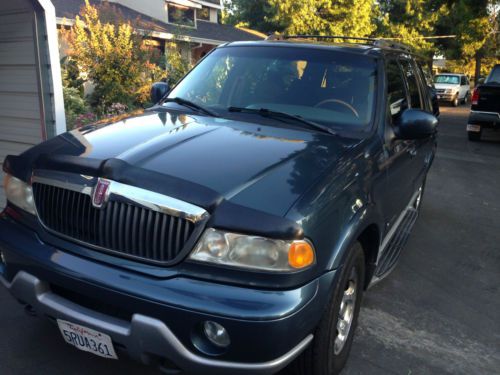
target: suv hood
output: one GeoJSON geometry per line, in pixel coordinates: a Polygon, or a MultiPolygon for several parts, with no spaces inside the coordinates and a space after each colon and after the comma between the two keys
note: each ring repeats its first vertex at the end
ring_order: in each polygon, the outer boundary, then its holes
{"type": "Polygon", "coordinates": [[[174,114],[163,112],[150,112],[109,124],[92,126],[68,132],[31,149],[32,157],[46,153],[69,155],[98,159],[120,159],[137,167],[184,179],[210,188],[232,202],[283,217],[300,195],[305,192],[326,169],[338,160],[345,151],[361,141],[354,139],[328,135],[286,125],[279,127],[210,117],[174,114]]]}

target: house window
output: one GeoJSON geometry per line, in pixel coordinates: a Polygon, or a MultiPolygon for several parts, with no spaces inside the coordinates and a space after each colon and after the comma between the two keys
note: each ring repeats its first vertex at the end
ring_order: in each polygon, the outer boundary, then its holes
{"type": "Polygon", "coordinates": [[[175,4],[168,3],[168,22],[171,23],[185,26],[189,26],[194,27],[195,25],[195,9],[175,4]]]}
{"type": "Polygon", "coordinates": [[[202,8],[197,10],[197,19],[201,20],[210,21],[210,9],[207,7],[202,7],[202,8]]]}

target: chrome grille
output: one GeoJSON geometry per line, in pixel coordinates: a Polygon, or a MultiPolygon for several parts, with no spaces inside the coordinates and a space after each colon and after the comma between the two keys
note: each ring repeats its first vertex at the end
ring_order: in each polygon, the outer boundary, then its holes
{"type": "Polygon", "coordinates": [[[101,249],[148,261],[165,263],[174,260],[181,252],[195,230],[195,224],[189,220],[146,208],[133,204],[111,200],[102,208],[94,208],[90,195],[56,186],[40,183],[33,183],[34,197],[38,215],[45,227],[62,235],[101,249]]]}

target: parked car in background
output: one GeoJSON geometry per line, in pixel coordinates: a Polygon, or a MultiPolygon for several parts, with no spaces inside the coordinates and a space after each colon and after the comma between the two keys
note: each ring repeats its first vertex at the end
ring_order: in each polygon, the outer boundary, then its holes
{"type": "Polygon", "coordinates": [[[451,103],[455,107],[462,103],[467,103],[470,98],[470,83],[468,77],[463,74],[453,74],[448,73],[444,74],[439,74],[435,75],[434,79],[438,100],[451,103]]]}
{"type": "Polygon", "coordinates": [[[500,130],[500,64],[497,64],[492,70],[484,82],[475,88],[471,100],[471,110],[466,128],[469,140],[474,141],[480,140],[483,129],[487,128],[500,130]]]}
{"type": "Polygon", "coordinates": [[[433,115],[431,94],[417,59],[406,47],[374,40],[361,44],[327,44],[303,36],[297,39],[228,43],[213,50],[171,90],[166,83],[155,84],[152,94],[155,106],[142,115],[113,123],[90,125],[59,136],[37,146],[18,156],[8,156],[5,163],[7,207],[0,217],[0,282],[30,311],[48,317],[57,324],[66,343],[104,358],[117,359],[119,351],[128,352],[133,358],[161,366],[166,373],[211,374],[273,374],[290,364],[301,375],[332,375],[341,372],[350,351],[363,294],[367,287],[387,276],[395,266],[420,209],[427,174],[435,156],[438,119],[433,115]]]}

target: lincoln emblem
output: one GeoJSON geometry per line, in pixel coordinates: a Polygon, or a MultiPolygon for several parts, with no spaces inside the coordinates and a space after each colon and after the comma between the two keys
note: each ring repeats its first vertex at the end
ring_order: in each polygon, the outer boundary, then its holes
{"type": "Polygon", "coordinates": [[[93,206],[97,208],[101,208],[105,202],[106,200],[106,195],[108,191],[110,185],[110,181],[101,179],[98,179],[97,185],[95,186],[93,196],[93,206]]]}

